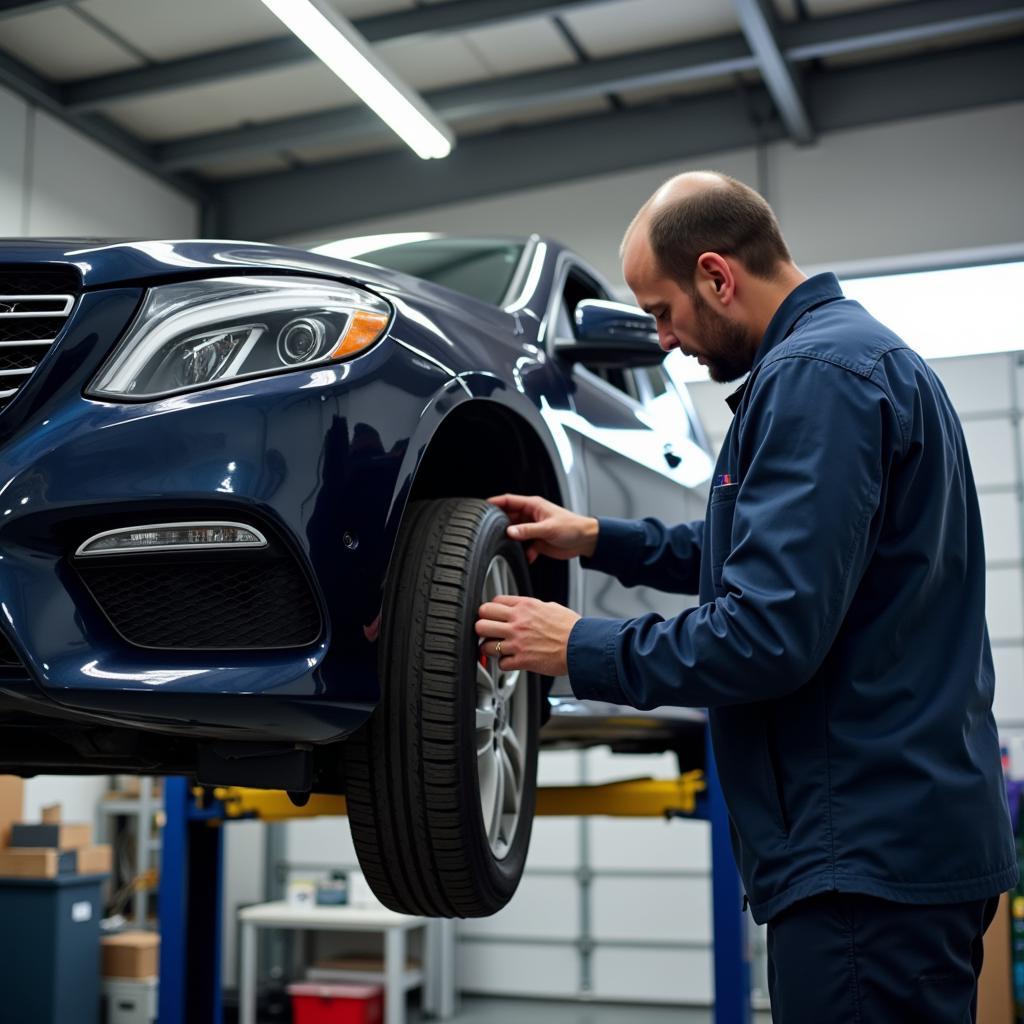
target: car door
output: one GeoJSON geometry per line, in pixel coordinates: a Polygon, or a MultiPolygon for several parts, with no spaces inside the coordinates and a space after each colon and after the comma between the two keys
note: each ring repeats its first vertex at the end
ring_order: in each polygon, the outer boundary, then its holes
{"type": "MultiPolygon", "coordinates": [[[[572,427],[578,433],[586,473],[590,514],[634,519],[651,515],[671,523],[703,517],[707,483],[713,467],[708,453],[701,447],[687,410],[663,369],[573,364],[569,371],[575,411],[572,427]]],[[[645,587],[625,588],[610,576],[584,573],[583,614],[611,617],[631,617],[653,611],[671,617],[689,602],[677,595],[667,595],[645,587]]],[[[586,298],[609,298],[607,290],[580,265],[568,265],[561,288],[559,308],[554,318],[556,341],[569,341],[574,336],[575,306],[586,298]]]]}

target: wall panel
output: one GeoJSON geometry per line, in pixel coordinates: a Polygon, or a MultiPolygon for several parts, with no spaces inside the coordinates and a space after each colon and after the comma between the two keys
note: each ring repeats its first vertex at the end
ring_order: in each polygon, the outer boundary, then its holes
{"type": "Polygon", "coordinates": [[[459,941],[456,960],[456,983],[460,991],[472,994],[484,994],[571,998],[578,994],[578,959],[575,950],[570,946],[474,941],[459,941]]]}
{"type": "Polygon", "coordinates": [[[35,144],[29,209],[28,234],[40,236],[125,237],[194,237],[198,232],[198,209],[194,202],[118,158],[48,115],[40,112],[36,116],[35,144]]]}
{"type": "MultiPolygon", "coordinates": [[[[637,1003],[658,1002],[701,1004],[709,1005],[712,1001],[712,983],[713,969],[711,953],[708,949],[665,950],[606,948],[599,947],[595,953],[595,983],[592,994],[597,999],[623,1000],[637,1003]]],[[[624,1010],[623,1019],[628,1019],[628,1008],[624,1010]]]]}
{"type": "Polygon", "coordinates": [[[24,102],[12,94],[0,89],[0,138],[4,139],[0,150],[0,237],[21,235],[25,229],[24,215],[26,184],[25,178],[28,123],[28,108],[24,102]]]}

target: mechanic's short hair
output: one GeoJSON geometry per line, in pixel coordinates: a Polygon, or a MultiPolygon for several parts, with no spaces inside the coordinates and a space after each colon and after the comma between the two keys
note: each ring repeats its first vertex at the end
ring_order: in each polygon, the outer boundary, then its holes
{"type": "Polygon", "coordinates": [[[729,176],[714,172],[722,182],[658,205],[650,216],[648,227],[651,248],[662,271],[689,292],[693,289],[697,259],[702,253],[710,251],[736,258],[755,276],[766,279],[775,279],[783,262],[791,262],[790,253],[782,235],[777,218],[768,203],[756,190],[729,176]]]}

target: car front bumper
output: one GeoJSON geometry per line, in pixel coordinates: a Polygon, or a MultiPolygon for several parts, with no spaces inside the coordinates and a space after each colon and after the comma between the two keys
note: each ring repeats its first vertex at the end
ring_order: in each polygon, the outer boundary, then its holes
{"type": "MultiPolygon", "coordinates": [[[[23,667],[0,668],[0,705],[43,717],[63,717],[192,737],[322,742],[345,735],[364,721],[378,699],[375,643],[384,577],[414,462],[410,439],[449,377],[390,337],[354,360],[140,404],[89,401],[81,393],[137,304],[138,289],[87,294],[61,340],[5,414],[8,436],[0,442],[0,622],[23,667]],[[267,531],[308,581],[323,624],[313,642],[285,649],[216,650],[152,649],[128,643],[83,584],[73,555],[83,540],[105,529],[197,519],[241,522],[267,531]]],[[[118,555],[144,566],[146,556],[118,555]]]]}

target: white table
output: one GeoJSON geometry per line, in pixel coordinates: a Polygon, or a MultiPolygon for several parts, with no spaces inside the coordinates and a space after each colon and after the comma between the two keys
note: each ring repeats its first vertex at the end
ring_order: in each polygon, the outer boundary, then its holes
{"type": "Polygon", "coordinates": [[[307,931],[372,932],[383,933],[385,938],[384,981],[386,1008],[386,1024],[404,1024],[406,991],[422,984],[424,988],[423,1008],[426,1012],[442,1019],[450,1018],[454,1012],[454,922],[399,914],[382,907],[356,907],[352,906],[295,908],[283,900],[244,908],[238,912],[241,927],[240,1000],[240,1024],[256,1024],[257,935],[260,928],[271,928],[307,931]],[[406,933],[420,927],[433,932],[424,936],[424,970],[408,970],[406,963],[406,933]]]}

